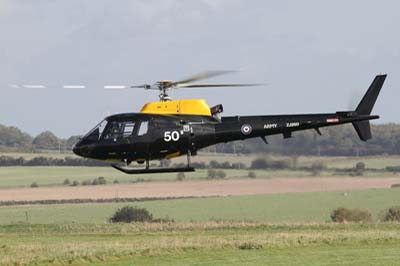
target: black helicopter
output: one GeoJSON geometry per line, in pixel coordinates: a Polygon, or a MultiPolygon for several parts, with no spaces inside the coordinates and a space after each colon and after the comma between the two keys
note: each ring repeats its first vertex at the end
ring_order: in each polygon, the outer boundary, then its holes
{"type": "Polygon", "coordinates": [[[160,91],[160,102],[147,103],[142,109],[140,113],[127,113],[112,115],[106,118],[82,138],[73,148],[74,153],[83,157],[113,162],[113,167],[127,174],[176,172],[184,172],[195,171],[190,165],[190,156],[196,155],[198,150],[211,145],[233,141],[259,137],[267,144],[266,136],[271,135],[282,134],[284,138],[291,138],[293,132],[302,130],[313,129],[321,136],[320,128],[330,126],[352,123],[360,139],[366,141],[372,137],[369,120],[378,119],[378,115],[370,115],[387,75],[377,75],[355,111],[339,111],[335,113],[305,114],[261,116],[239,116],[219,117],[223,110],[223,105],[217,105],[211,108],[203,100],[182,100],[172,101],[168,94],[169,90],[179,88],[230,87],[260,85],[258,84],[188,84],[195,81],[228,73],[228,71],[211,71],[177,82],[163,80],[151,85],[132,86],[132,88],[141,88],[160,91]],[[149,168],[149,161],[174,158],[183,155],[187,155],[187,166],[182,168],[149,168]],[[132,162],[145,163],[145,167],[138,169],[128,167],[132,162]]]}

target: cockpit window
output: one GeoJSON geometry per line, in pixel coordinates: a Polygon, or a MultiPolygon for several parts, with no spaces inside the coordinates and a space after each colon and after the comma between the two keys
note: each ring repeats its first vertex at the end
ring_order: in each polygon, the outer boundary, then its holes
{"type": "Polygon", "coordinates": [[[135,125],[135,123],[130,121],[114,121],[112,122],[111,122],[106,131],[104,134],[104,138],[105,140],[109,140],[111,139],[115,141],[118,139],[131,137],[130,136],[132,135],[135,125]]]}
{"type": "Polygon", "coordinates": [[[93,141],[98,141],[105,128],[107,124],[107,120],[104,120],[98,124],[95,128],[90,131],[89,132],[89,133],[84,136],[84,140],[85,139],[93,141]]]}
{"type": "Polygon", "coordinates": [[[140,136],[146,135],[148,131],[148,121],[144,121],[142,122],[141,122],[137,135],[140,136]]]}

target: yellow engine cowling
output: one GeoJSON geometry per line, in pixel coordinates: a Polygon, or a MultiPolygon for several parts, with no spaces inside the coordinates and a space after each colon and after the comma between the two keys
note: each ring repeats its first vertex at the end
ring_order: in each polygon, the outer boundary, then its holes
{"type": "Polygon", "coordinates": [[[210,108],[205,100],[199,99],[187,99],[185,100],[180,100],[161,102],[153,102],[145,104],[141,109],[141,113],[151,114],[172,115],[180,114],[181,115],[195,115],[208,116],[212,116],[210,108]]]}

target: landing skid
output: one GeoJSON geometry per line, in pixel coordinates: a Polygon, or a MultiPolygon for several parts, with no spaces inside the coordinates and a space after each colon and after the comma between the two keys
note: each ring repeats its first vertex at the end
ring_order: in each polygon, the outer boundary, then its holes
{"type": "Polygon", "coordinates": [[[129,174],[143,174],[160,173],[164,173],[183,172],[193,172],[196,170],[192,167],[176,168],[164,168],[144,169],[129,169],[121,167],[117,165],[113,164],[112,167],[124,173],[129,174]]]}
{"type": "Polygon", "coordinates": [[[190,161],[191,153],[192,152],[188,151],[187,156],[187,165],[186,167],[174,168],[158,168],[150,169],[149,160],[146,160],[146,168],[144,169],[133,169],[125,168],[115,164],[110,165],[116,169],[124,173],[129,174],[143,174],[160,173],[164,173],[185,172],[193,172],[196,170],[192,167],[190,167],[190,161]]]}

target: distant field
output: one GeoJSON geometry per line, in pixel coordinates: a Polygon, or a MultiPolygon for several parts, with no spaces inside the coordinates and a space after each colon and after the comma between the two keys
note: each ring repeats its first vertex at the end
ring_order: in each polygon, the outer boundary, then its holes
{"type": "Polygon", "coordinates": [[[53,225],[22,225],[0,226],[0,265],[108,265],[126,266],[131,265],[269,265],[375,265],[400,265],[400,226],[393,224],[365,225],[303,225],[287,226],[241,223],[207,223],[205,224],[158,224],[98,225],[81,225],[75,224],[53,225]]]}
{"type": "Polygon", "coordinates": [[[374,190],[340,192],[321,192],[297,193],[245,196],[167,200],[162,200],[133,203],[88,204],[45,205],[0,207],[0,224],[8,224],[26,222],[43,224],[48,223],[105,223],[110,216],[120,207],[126,205],[133,205],[147,208],[157,217],[168,217],[180,222],[203,222],[211,220],[230,220],[241,221],[248,220],[260,222],[279,223],[325,222],[330,219],[330,212],[336,207],[347,207],[352,208],[356,207],[369,209],[377,220],[382,211],[394,205],[400,205],[400,189],[374,189],[374,190]]]}
{"type": "MultiPolygon", "coordinates": [[[[0,188],[19,187],[29,187],[34,181],[41,186],[54,186],[61,185],[67,177],[71,182],[75,180],[79,182],[90,180],[101,176],[106,178],[107,182],[111,183],[117,180],[121,183],[127,183],[136,182],[138,179],[142,181],[175,181],[177,176],[175,173],[159,174],[135,175],[126,175],[110,167],[43,167],[0,167],[0,188]]],[[[365,163],[367,168],[383,169],[387,166],[400,166],[400,156],[391,156],[387,157],[359,157],[298,157],[298,166],[309,166],[315,162],[323,162],[328,168],[349,168],[354,167],[356,163],[361,161],[365,163]]],[[[214,160],[221,162],[229,161],[231,163],[236,163],[241,162],[249,166],[254,158],[265,157],[265,155],[258,155],[240,156],[221,154],[201,154],[193,158],[194,162],[207,162],[214,160]]],[[[255,172],[258,178],[295,177],[308,177],[312,174],[308,171],[278,170],[256,170],[255,172]]],[[[30,159],[37,156],[46,156],[60,158],[67,156],[75,156],[71,154],[47,153],[5,153],[5,155],[30,159]]],[[[227,173],[227,178],[242,178],[247,177],[250,170],[244,169],[242,170],[223,170],[227,173]]],[[[193,173],[186,173],[186,179],[190,180],[203,179],[207,178],[207,170],[198,170],[193,173]]],[[[366,172],[365,177],[393,177],[394,174],[387,172],[366,172]]],[[[334,171],[324,171],[317,175],[320,177],[329,177],[334,175],[334,171]]],[[[269,157],[276,160],[284,159],[289,160],[294,160],[290,157],[269,157]]],[[[184,162],[186,158],[178,158],[171,161],[177,163],[184,162]]]]}
{"type": "MultiPolygon", "coordinates": [[[[115,179],[122,183],[132,183],[138,180],[145,181],[176,181],[177,173],[156,174],[134,175],[128,175],[120,172],[110,167],[47,167],[0,167],[0,188],[21,187],[29,187],[34,181],[41,186],[51,186],[62,185],[63,181],[68,178],[71,182],[75,180],[81,182],[87,180],[92,180],[100,176],[105,177],[108,183],[113,183],[115,179]]],[[[303,171],[290,171],[286,170],[280,171],[266,171],[258,170],[254,171],[258,178],[287,177],[303,177],[310,176],[310,173],[303,171]]],[[[249,170],[229,170],[224,170],[228,178],[242,178],[248,176],[249,170]]],[[[190,180],[207,179],[207,170],[201,170],[191,173],[185,173],[186,179],[190,180]]]]}
{"type": "MultiPolygon", "coordinates": [[[[242,162],[249,166],[254,159],[259,158],[264,158],[266,157],[274,159],[283,159],[292,160],[296,157],[298,161],[298,166],[309,166],[314,162],[323,162],[329,167],[337,167],[341,168],[346,167],[354,167],[356,163],[361,161],[365,163],[367,168],[373,168],[382,169],[388,166],[400,166],[400,156],[377,156],[355,157],[335,157],[319,156],[321,157],[314,156],[277,156],[261,154],[236,155],[232,154],[219,154],[201,152],[192,158],[194,162],[205,162],[207,163],[211,160],[215,160],[219,162],[223,162],[228,161],[232,163],[237,163],[242,162]]],[[[41,156],[57,158],[62,158],[69,157],[80,158],[71,152],[65,153],[60,153],[52,151],[53,152],[33,153],[1,153],[1,155],[16,157],[23,157],[26,159],[31,159],[35,157],[41,156]]],[[[183,157],[179,157],[172,160],[173,163],[179,163],[186,162],[186,158],[184,155],[183,157]]]]}
{"type": "MultiPolygon", "coordinates": [[[[40,186],[58,186],[62,185],[65,179],[69,179],[71,182],[76,180],[81,183],[88,180],[90,181],[98,177],[104,177],[110,185],[116,180],[120,183],[131,183],[147,181],[176,181],[177,175],[176,173],[155,174],[129,175],[122,173],[110,167],[63,167],[55,166],[53,167],[0,167],[0,188],[25,187],[29,187],[34,181],[40,186]]],[[[224,169],[227,179],[247,178],[250,171],[255,173],[257,179],[282,178],[296,178],[313,177],[310,172],[306,171],[276,170],[242,170],[224,169]]],[[[186,180],[203,180],[207,179],[207,170],[199,169],[192,173],[185,173],[186,180]]],[[[385,178],[400,177],[399,173],[395,174],[388,172],[366,172],[363,177],[380,178],[385,178]]],[[[333,172],[322,172],[315,177],[336,177],[333,172]]],[[[347,176],[338,176],[341,177],[349,177],[347,176]]]]}

